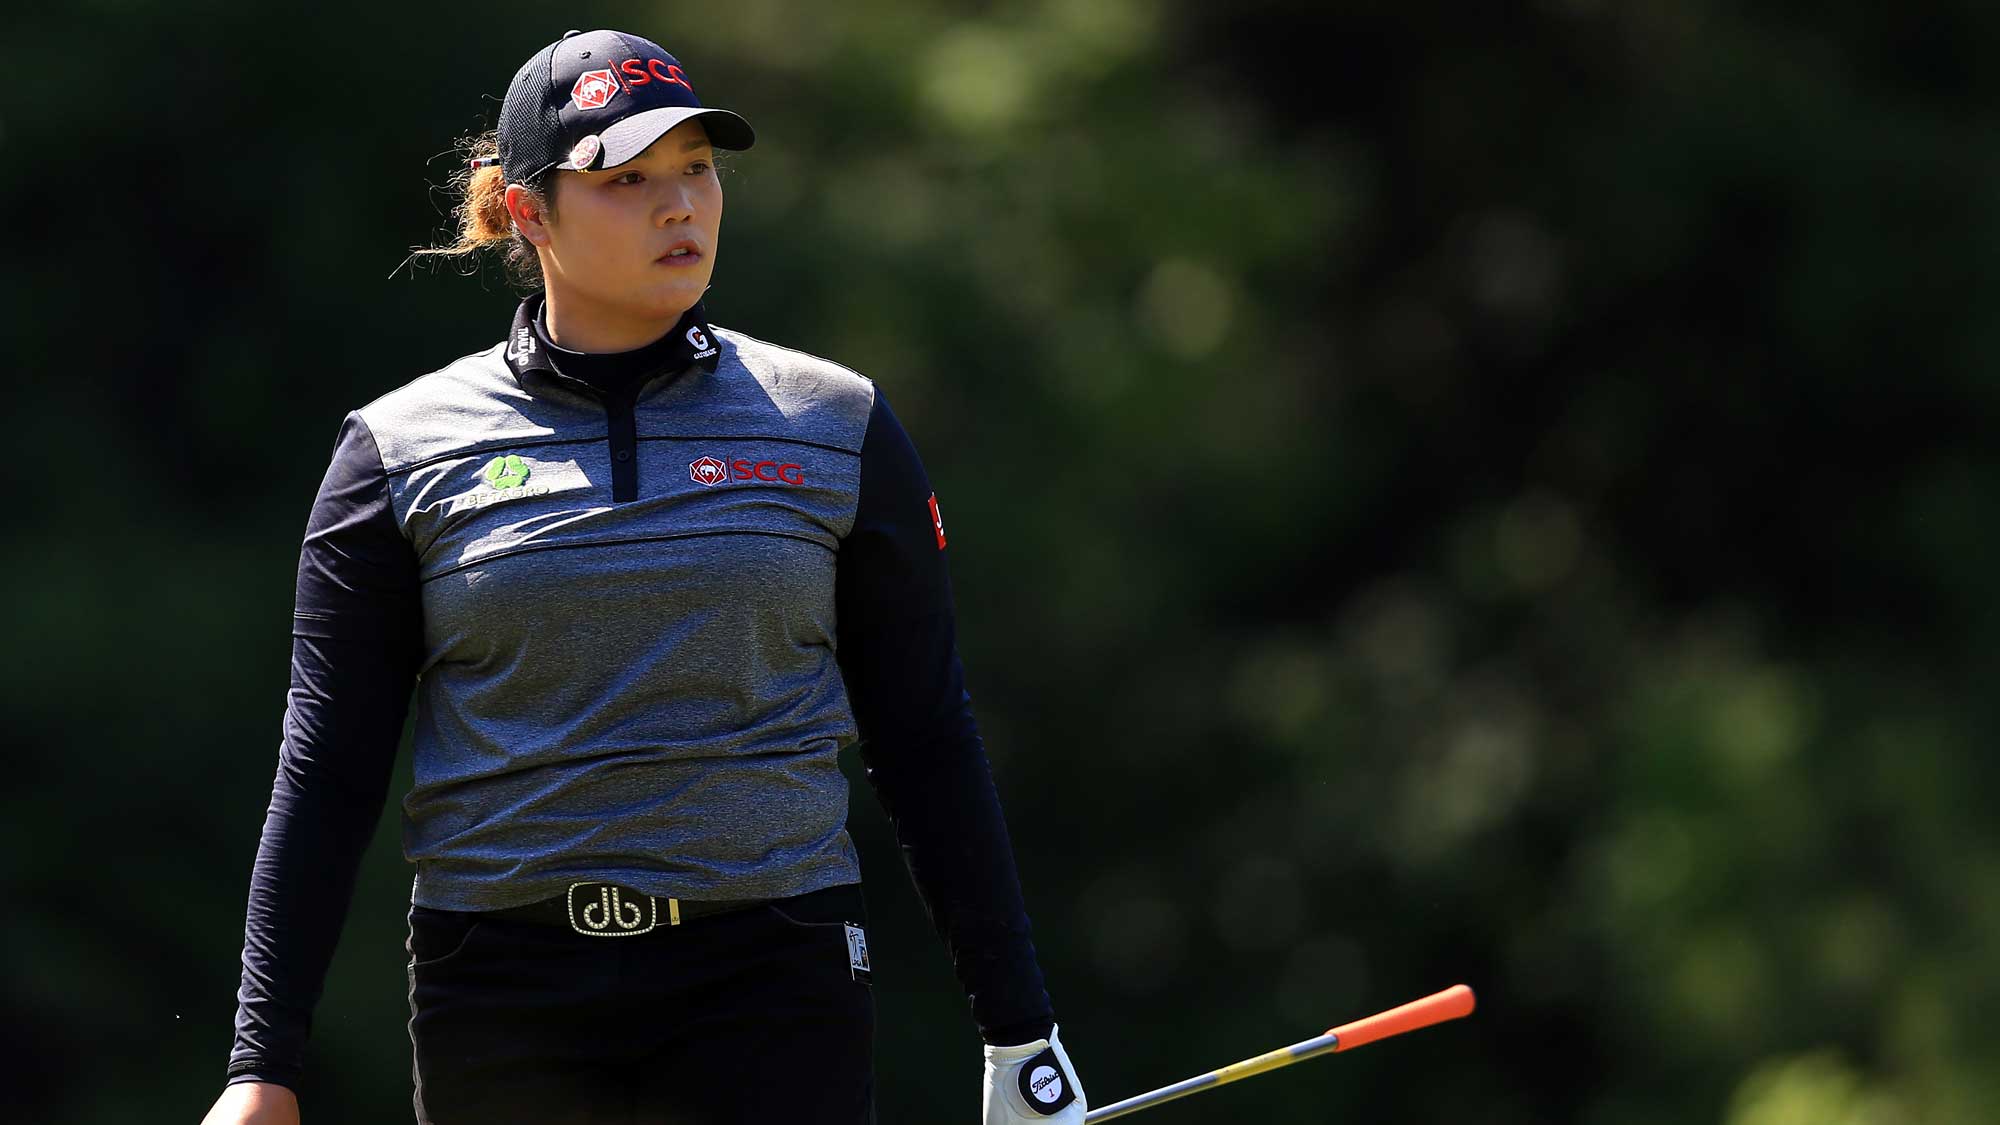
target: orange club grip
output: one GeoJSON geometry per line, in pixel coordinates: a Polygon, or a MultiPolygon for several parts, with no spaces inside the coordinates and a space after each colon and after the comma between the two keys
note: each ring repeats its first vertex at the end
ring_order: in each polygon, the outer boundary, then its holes
{"type": "Polygon", "coordinates": [[[1328,1034],[1336,1036],[1339,1041],[1336,1052],[1356,1048],[1372,1042],[1472,1014],[1475,1007],[1474,993],[1468,986],[1460,984],[1410,1003],[1330,1029],[1328,1034]]]}

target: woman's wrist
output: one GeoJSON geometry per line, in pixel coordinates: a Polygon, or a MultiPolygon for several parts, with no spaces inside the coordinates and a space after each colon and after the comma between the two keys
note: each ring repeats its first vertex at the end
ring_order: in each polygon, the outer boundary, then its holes
{"type": "Polygon", "coordinates": [[[1044,1018],[1011,1023],[986,1029],[982,1037],[986,1043],[995,1046],[1014,1046],[1048,1038],[1055,1025],[1053,1018],[1044,1018]]]}
{"type": "Polygon", "coordinates": [[[225,1089],[240,1086],[257,1087],[258,1096],[281,1096],[296,1099],[296,1092],[291,1082],[255,1074],[240,1074],[231,1076],[225,1083],[225,1089]]]}

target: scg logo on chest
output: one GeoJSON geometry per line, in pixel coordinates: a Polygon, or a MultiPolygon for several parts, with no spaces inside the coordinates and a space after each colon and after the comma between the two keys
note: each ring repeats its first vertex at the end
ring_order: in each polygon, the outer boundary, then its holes
{"type": "Polygon", "coordinates": [[[727,480],[750,481],[796,485],[804,485],[802,465],[796,463],[738,458],[726,463],[712,456],[704,456],[690,463],[690,476],[693,482],[710,488],[727,480]]]}

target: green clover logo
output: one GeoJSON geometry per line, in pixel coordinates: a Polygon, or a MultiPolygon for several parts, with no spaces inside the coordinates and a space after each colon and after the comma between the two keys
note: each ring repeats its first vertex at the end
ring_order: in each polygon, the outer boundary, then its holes
{"type": "Polygon", "coordinates": [[[496,489],[509,489],[521,485],[530,475],[530,468],[519,456],[510,454],[503,457],[496,457],[487,463],[482,474],[485,481],[496,489]]]}

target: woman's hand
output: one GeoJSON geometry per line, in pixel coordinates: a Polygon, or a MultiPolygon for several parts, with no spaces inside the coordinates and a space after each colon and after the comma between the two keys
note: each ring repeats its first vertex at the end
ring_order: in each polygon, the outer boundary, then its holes
{"type": "Polygon", "coordinates": [[[291,1089],[274,1083],[256,1082],[243,1082],[227,1086],[204,1119],[202,1125],[298,1125],[300,1117],[296,1096],[291,1089]]]}
{"type": "Polygon", "coordinates": [[[986,1046],[982,1104],[983,1125],[1084,1125],[1088,1103],[1055,1028],[1048,1038],[1017,1046],[986,1046]]]}

